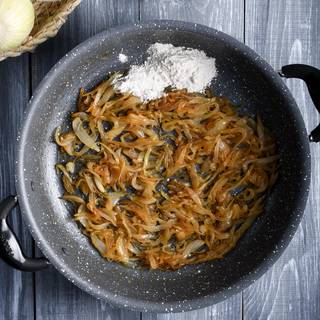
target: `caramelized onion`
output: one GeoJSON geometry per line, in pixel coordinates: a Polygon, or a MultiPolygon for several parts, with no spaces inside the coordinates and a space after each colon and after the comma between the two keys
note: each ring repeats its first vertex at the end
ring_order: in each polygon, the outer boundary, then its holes
{"type": "Polygon", "coordinates": [[[83,124],[80,118],[78,117],[72,121],[72,126],[75,134],[79,139],[82,143],[83,143],[88,147],[98,152],[100,151],[100,149],[95,142],[95,141],[87,132],[83,127],[83,124]]]}
{"type": "Polygon", "coordinates": [[[112,86],[112,80],[120,75],[115,74],[88,93],[81,89],[78,104],[78,110],[71,115],[72,130],[63,133],[59,127],[55,133],[55,140],[67,161],[56,166],[61,174],[66,193],[62,198],[75,204],[75,219],[80,222],[86,234],[103,257],[133,267],[137,265],[155,269],[177,269],[187,264],[198,263],[222,257],[235,246],[237,241],[262,211],[265,197],[276,180],[278,161],[275,139],[263,125],[259,117],[257,121],[247,117],[239,116],[230,102],[225,98],[190,94],[183,90],[169,92],[165,97],[143,104],[133,95],[116,93],[112,86]]]}

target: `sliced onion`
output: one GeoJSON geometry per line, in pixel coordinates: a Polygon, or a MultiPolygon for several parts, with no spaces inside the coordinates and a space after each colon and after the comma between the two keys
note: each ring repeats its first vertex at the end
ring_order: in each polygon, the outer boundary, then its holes
{"type": "Polygon", "coordinates": [[[66,165],[60,165],[64,187],[68,191],[63,198],[75,203],[78,207],[74,218],[83,225],[86,233],[104,257],[133,266],[141,263],[151,268],[176,269],[186,264],[201,262],[221,257],[235,245],[236,241],[262,210],[264,196],[276,179],[277,160],[275,140],[260,123],[238,115],[227,99],[216,97],[207,98],[181,90],[169,93],[162,99],[143,104],[130,94],[117,93],[111,85],[112,77],[87,93],[81,90],[78,105],[78,111],[72,114],[72,130],[62,134],[59,127],[55,133],[55,139],[61,150],[68,155],[66,165]],[[241,185],[249,185],[250,191],[231,196],[229,191],[241,185]],[[104,126],[104,122],[112,124],[109,131],[104,126]]]}
{"type": "Polygon", "coordinates": [[[128,263],[129,259],[128,252],[125,245],[124,240],[123,238],[119,236],[116,242],[116,248],[118,253],[121,258],[122,262],[127,263],[128,263]]]}
{"type": "Polygon", "coordinates": [[[94,233],[91,234],[91,239],[94,245],[99,251],[102,255],[105,255],[107,252],[107,248],[104,242],[100,240],[96,234],[94,233]]]}
{"type": "Polygon", "coordinates": [[[95,184],[97,188],[100,192],[105,193],[106,191],[104,185],[103,187],[102,181],[100,177],[101,176],[95,175],[93,177],[95,184]]]}
{"type": "Polygon", "coordinates": [[[186,258],[191,254],[196,251],[205,244],[205,242],[201,240],[197,240],[193,241],[187,245],[182,255],[183,255],[184,258],[186,258]]]}
{"type": "Polygon", "coordinates": [[[100,149],[93,138],[91,137],[83,127],[83,124],[80,118],[78,117],[72,121],[72,126],[74,131],[76,135],[82,143],[83,143],[88,147],[98,152],[100,151],[100,149]]]}
{"type": "Polygon", "coordinates": [[[106,199],[107,198],[109,203],[110,203],[112,209],[117,203],[118,203],[120,199],[126,195],[124,192],[110,192],[106,195],[106,199]]]}
{"type": "Polygon", "coordinates": [[[74,173],[75,169],[75,165],[73,161],[71,161],[67,163],[66,166],[67,171],[71,172],[69,173],[74,173]]]}
{"type": "Polygon", "coordinates": [[[66,194],[61,197],[65,200],[66,200],[77,203],[81,204],[85,204],[85,202],[81,197],[70,194],[66,194]]]}

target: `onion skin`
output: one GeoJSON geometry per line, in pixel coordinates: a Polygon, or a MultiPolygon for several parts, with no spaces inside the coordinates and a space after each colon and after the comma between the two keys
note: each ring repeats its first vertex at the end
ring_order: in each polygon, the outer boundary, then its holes
{"type": "Polygon", "coordinates": [[[0,53],[9,50],[14,49],[21,45],[30,33],[34,25],[35,18],[35,14],[33,6],[30,0],[0,0],[0,53]]]}

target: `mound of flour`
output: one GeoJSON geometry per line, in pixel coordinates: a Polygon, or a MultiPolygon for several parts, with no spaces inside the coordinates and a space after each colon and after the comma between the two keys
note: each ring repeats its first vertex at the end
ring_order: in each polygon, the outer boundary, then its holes
{"type": "Polygon", "coordinates": [[[114,80],[114,87],[121,92],[129,92],[145,101],[156,99],[162,97],[165,89],[169,86],[174,89],[187,89],[188,92],[203,92],[217,74],[215,63],[215,59],[207,56],[204,52],[200,50],[182,47],[176,47],[170,44],[155,43],[148,48],[148,57],[143,65],[132,65],[127,76],[118,78],[114,80]]]}

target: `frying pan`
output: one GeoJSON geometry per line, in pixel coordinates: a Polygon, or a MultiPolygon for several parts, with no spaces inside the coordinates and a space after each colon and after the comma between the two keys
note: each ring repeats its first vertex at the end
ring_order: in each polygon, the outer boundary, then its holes
{"type": "Polygon", "coordinates": [[[279,75],[265,61],[249,48],[224,33],[200,25],[174,21],[154,21],[127,26],[123,26],[103,32],[89,39],[74,49],[56,64],[40,84],[29,104],[17,147],[16,186],[17,196],[10,196],[1,203],[0,255],[3,259],[17,269],[29,271],[41,270],[51,264],[71,281],[84,290],[117,306],[138,310],[160,312],[179,312],[204,307],[221,301],[242,290],[260,277],[277,259],[293,237],[305,208],[310,182],[310,164],[309,141],[319,142],[320,138],[320,126],[308,136],[297,105],[280,77],[295,77],[305,80],[313,100],[319,111],[319,97],[320,71],[312,67],[303,65],[292,65],[283,67],[279,75]],[[53,141],[53,131],[60,124],[69,125],[66,119],[75,106],[80,86],[89,90],[107,76],[109,72],[128,69],[131,63],[142,63],[146,57],[146,49],[155,42],[169,43],[204,50],[208,55],[216,58],[218,77],[211,83],[214,94],[227,97],[237,105],[240,113],[254,117],[258,112],[264,124],[276,135],[280,157],[279,179],[267,200],[264,211],[249,230],[240,240],[235,248],[222,259],[185,267],[176,271],[143,270],[127,268],[119,264],[107,261],[98,254],[73,220],[71,210],[59,197],[64,192],[54,167],[58,157],[58,150],[53,141]],[[45,257],[41,258],[27,258],[22,252],[18,241],[6,222],[7,216],[18,200],[22,214],[32,235],[45,257]],[[121,64],[117,57],[121,51],[129,57],[128,63],[121,64]]]}

